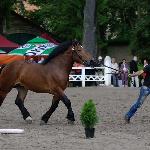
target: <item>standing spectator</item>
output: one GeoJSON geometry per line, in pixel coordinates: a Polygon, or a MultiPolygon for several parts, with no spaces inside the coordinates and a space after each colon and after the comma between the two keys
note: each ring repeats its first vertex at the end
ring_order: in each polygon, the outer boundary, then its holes
{"type": "MultiPolygon", "coordinates": [[[[103,67],[104,66],[104,62],[102,56],[99,56],[98,58],[97,67],[103,67]]],[[[100,76],[104,76],[104,69],[95,69],[95,75],[100,76]]],[[[104,84],[103,81],[96,81],[96,85],[98,86],[99,85],[104,84]]]]}
{"type": "Polygon", "coordinates": [[[121,75],[121,71],[120,70],[122,62],[119,62],[118,64],[119,68],[118,79],[118,86],[121,87],[122,87],[122,82],[121,75]]]}
{"type": "Polygon", "coordinates": [[[144,59],[144,67],[148,65],[149,64],[149,60],[148,59],[144,59]]]}
{"type": "MultiPolygon", "coordinates": [[[[143,66],[144,69],[148,64],[149,66],[149,59],[145,58],[143,61],[144,65],[143,66]]],[[[142,73],[141,76],[142,78],[141,81],[142,86],[146,75],[146,73],[142,73]]]]}
{"type": "MultiPolygon", "coordinates": [[[[142,70],[143,68],[143,64],[142,60],[139,60],[137,66],[138,66],[138,70],[142,70]]],[[[141,75],[138,76],[139,80],[139,87],[143,86],[142,85],[143,76],[141,75]]]]}
{"type": "Polygon", "coordinates": [[[98,59],[98,67],[104,66],[102,65],[104,64],[102,56],[99,56],[98,59]]]}
{"type": "Polygon", "coordinates": [[[111,66],[112,70],[111,68],[112,77],[111,75],[112,79],[112,83],[114,87],[118,87],[118,76],[119,68],[117,62],[116,64],[116,59],[114,58],[112,58],[112,62],[111,66]]]}
{"type": "MultiPolygon", "coordinates": [[[[130,66],[130,74],[133,74],[138,71],[137,61],[137,57],[135,56],[134,56],[132,61],[131,59],[130,66]]],[[[135,83],[135,87],[139,87],[139,80],[138,76],[134,76],[136,77],[131,77],[131,87],[133,87],[134,86],[134,82],[135,83]]]]}
{"type": "Polygon", "coordinates": [[[123,58],[122,63],[120,68],[121,74],[122,85],[125,87],[128,87],[128,77],[129,67],[127,63],[126,64],[126,59],[124,59],[123,58]]]}

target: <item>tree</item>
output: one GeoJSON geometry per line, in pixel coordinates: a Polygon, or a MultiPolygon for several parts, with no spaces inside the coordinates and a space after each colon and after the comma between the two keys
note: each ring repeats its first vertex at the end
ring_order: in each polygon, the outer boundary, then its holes
{"type": "Polygon", "coordinates": [[[138,0],[138,3],[140,3],[140,7],[138,6],[137,12],[137,16],[138,16],[134,27],[132,31],[132,39],[130,43],[130,46],[134,55],[138,55],[141,59],[142,58],[146,57],[150,55],[150,39],[149,41],[150,37],[150,7],[149,9],[150,1],[148,0],[144,1],[138,0]]]}
{"type": "Polygon", "coordinates": [[[96,16],[95,10],[97,9],[95,9],[96,5],[96,0],[86,0],[84,11],[84,24],[83,22],[84,29],[83,44],[83,45],[85,48],[86,49],[90,51],[93,56],[96,56],[96,26],[95,22],[96,16]]]}
{"type": "Polygon", "coordinates": [[[150,1],[148,0],[143,1],[143,0],[98,0],[99,1],[93,0],[75,0],[77,1],[69,0],[53,0],[49,1],[45,0],[28,0],[32,3],[41,6],[39,10],[33,13],[27,13],[28,17],[35,22],[54,34],[56,34],[60,39],[65,40],[69,40],[75,38],[81,40],[83,39],[83,43],[86,49],[88,49],[95,57],[96,53],[96,48],[102,52],[102,54],[106,55],[108,45],[110,41],[116,41],[119,43],[129,43],[131,49],[135,50],[138,55],[144,54],[145,55],[150,47],[149,44],[150,35],[149,32],[149,5],[150,1]]]}
{"type": "Polygon", "coordinates": [[[80,40],[82,39],[83,23],[83,15],[84,1],[78,0],[74,1],[70,0],[65,0],[61,1],[55,0],[48,1],[44,0],[43,1],[39,0],[30,0],[30,2],[31,2],[39,6],[40,6],[40,10],[37,11],[33,13],[31,13],[29,17],[34,20],[43,27],[54,34],[56,34],[58,37],[59,38],[63,40],[68,40],[73,39],[75,38],[80,40]]]}

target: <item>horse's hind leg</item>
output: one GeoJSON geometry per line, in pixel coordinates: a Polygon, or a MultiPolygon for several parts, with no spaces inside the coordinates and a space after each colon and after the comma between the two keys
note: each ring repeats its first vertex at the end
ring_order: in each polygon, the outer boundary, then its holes
{"type": "Polygon", "coordinates": [[[46,124],[48,121],[53,112],[55,111],[58,106],[60,99],[60,97],[59,97],[55,95],[56,96],[53,96],[52,104],[49,110],[42,116],[41,121],[41,125],[46,124]]]}
{"type": "Polygon", "coordinates": [[[18,88],[17,86],[18,94],[16,99],[15,102],[16,106],[17,105],[21,112],[23,116],[23,119],[27,121],[27,123],[32,123],[32,119],[30,114],[26,108],[25,108],[24,104],[24,100],[27,94],[28,90],[23,87],[19,86],[18,88]]]}

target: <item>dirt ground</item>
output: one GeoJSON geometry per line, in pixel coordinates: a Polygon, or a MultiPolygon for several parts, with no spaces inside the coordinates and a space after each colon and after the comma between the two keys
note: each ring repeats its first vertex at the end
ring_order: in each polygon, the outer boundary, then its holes
{"type": "Polygon", "coordinates": [[[14,103],[15,98],[17,93],[15,89],[14,89],[9,93],[0,109],[0,128],[17,128],[26,130],[24,134],[0,134],[0,150],[150,150],[150,97],[148,97],[143,106],[136,114],[132,120],[131,119],[131,124],[125,124],[123,118],[125,113],[136,98],[138,93],[139,89],[135,88],[121,88],[99,87],[88,87],[84,88],[68,88],[66,91],[67,96],[71,99],[72,105],[75,115],[76,120],[74,125],[69,125],[65,117],[67,113],[66,107],[60,102],[59,106],[53,114],[50,119],[47,125],[40,126],[40,118],[46,111],[51,104],[51,100],[52,96],[45,94],[39,94],[31,92],[28,93],[25,104],[31,115],[33,119],[33,124],[28,124],[22,119],[22,115],[17,107],[14,103]],[[95,138],[91,139],[85,139],[84,129],[80,121],[79,117],[81,108],[87,99],[93,99],[95,102],[100,121],[95,128],[96,128],[95,138]]]}

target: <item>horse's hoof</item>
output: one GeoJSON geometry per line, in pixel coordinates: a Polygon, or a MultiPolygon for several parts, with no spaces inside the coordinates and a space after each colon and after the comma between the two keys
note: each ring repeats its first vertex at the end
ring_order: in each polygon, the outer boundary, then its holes
{"type": "Polygon", "coordinates": [[[47,123],[45,121],[41,120],[40,125],[46,125],[47,123]]]}
{"type": "Polygon", "coordinates": [[[31,124],[33,120],[32,119],[29,115],[25,120],[28,124],[31,124]]]}
{"type": "Polygon", "coordinates": [[[70,120],[68,120],[68,124],[74,125],[74,121],[70,120]]]}

